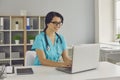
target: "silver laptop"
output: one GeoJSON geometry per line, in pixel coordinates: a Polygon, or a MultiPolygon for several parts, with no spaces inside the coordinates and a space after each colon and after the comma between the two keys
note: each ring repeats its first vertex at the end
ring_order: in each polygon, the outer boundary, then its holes
{"type": "Polygon", "coordinates": [[[83,44],[79,45],[76,45],[72,47],[72,67],[70,68],[56,68],[57,70],[69,73],[75,73],[87,71],[92,70],[97,68],[99,61],[99,57],[100,45],[98,44],[83,44]]]}

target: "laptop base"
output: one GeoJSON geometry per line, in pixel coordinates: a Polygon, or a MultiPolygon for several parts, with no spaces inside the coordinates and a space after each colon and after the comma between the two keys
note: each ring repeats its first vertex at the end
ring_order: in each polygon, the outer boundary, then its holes
{"type": "MultiPolygon", "coordinates": [[[[67,68],[57,67],[56,70],[60,71],[71,74],[80,73],[90,71],[97,69],[98,68],[94,68],[86,70],[75,72],[71,72],[73,71],[67,68]]],[[[71,69],[72,69],[72,68],[71,67],[71,69]]]]}

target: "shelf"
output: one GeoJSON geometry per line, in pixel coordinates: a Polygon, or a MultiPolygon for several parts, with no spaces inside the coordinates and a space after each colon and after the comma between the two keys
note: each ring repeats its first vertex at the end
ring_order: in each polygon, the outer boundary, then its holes
{"type": "Polygon", "coordinates": [[[20,60],[11,60],[12,65],[15,66],[24,66],[24,59],[20,60]]]}
{"type": "Polygon", "coordinates": [[[10,46],[10,44],[0,44],[0,46],[10,46]]]}
{"type": "Polygon", "coordinates": [[[4,64],[5,62],[5,64],[14,65],[24,65],[24,57],[26,56],[24,56],[27,50],[31,50],[32,44],[31,42],[30,44],[30,40],[31,38],[35,38],[35,36],[39,34],[45,27],[45,22],[44,24],[45,17],[43,16],[0,16],[0,55],[4,55],[0,58],[4,58],[2,59],[0,59],[0,64],[4,64]],[[17,45],[15,42],[16,38],[18,39],[19,37],[19,42],[17,45]]]}
{"type": "Polygon", "coordinates": [[[24,58],[13,58],[10,60],[24,60],[24,58]]]}
{"type": "Polygon", "coordinates": [[[39,31],[39,29],[31,29],[29,30],[25,30],[28,31],[39,31]]]}
{"type": "Polygon", "coordinates": [[[24,46],[24,44],[11,44],[11,46],[24,46]]]}
{"type": "Polygon", "coordinates": [[[16,31],[14,32],[21,31],[25,31],[23,30],[10,30],[12,31],[16,31]]]}
{"type": "Polygon", "coordinates": [[[9,30],[0,30],[0,32],[7,32],[11,30],[9,30]]]}
{"type": "Polygon", "coordinates": [[[32,46],[32,44],[28,43],[27,44],[28,46],[32,46]]]}
{"type": "Polygon", "coordinates": [[[5,58],[7,59],[0,59],[0,61],[10,61],[10,58],[5,58]]]}

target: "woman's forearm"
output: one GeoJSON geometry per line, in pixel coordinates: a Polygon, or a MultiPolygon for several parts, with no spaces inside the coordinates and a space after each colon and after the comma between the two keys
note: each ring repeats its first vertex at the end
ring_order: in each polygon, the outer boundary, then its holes
{"type": "Polygon", "coordinates": [[[66,66],[64,62],[55,62],[50,60],[44,59],[46,60],[42,60],[41,63],[42,65],[54,67],[66,67],[67,65],[66,66]]]}

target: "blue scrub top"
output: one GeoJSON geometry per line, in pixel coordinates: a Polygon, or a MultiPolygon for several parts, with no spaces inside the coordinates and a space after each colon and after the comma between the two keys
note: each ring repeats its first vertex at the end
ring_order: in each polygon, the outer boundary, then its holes
{"type": "MultiPolygon", "coordinates": [[[[35,49],[43,50],[46,56],[46,59],[56,62],[58,62],[60,57],[61,57],[62,53],[65,49],[67,49],[66,43],[64,37],[61,35],[59,35],[62,41],[62,44],[58,36],[56,34],[54,46],[52,43],[49,37],[47,35],[47,39],[50,49],[48,50],[46,46],[45,37],[44,36],[45,34],[46,33],[42,32],[41,33],[37,35],[34,42],[32,46],[32,50],[37,50],[35,49]]],[[[34,62],[34,65],[41,65],[41,63],[37,55],[34,62]]]]}

